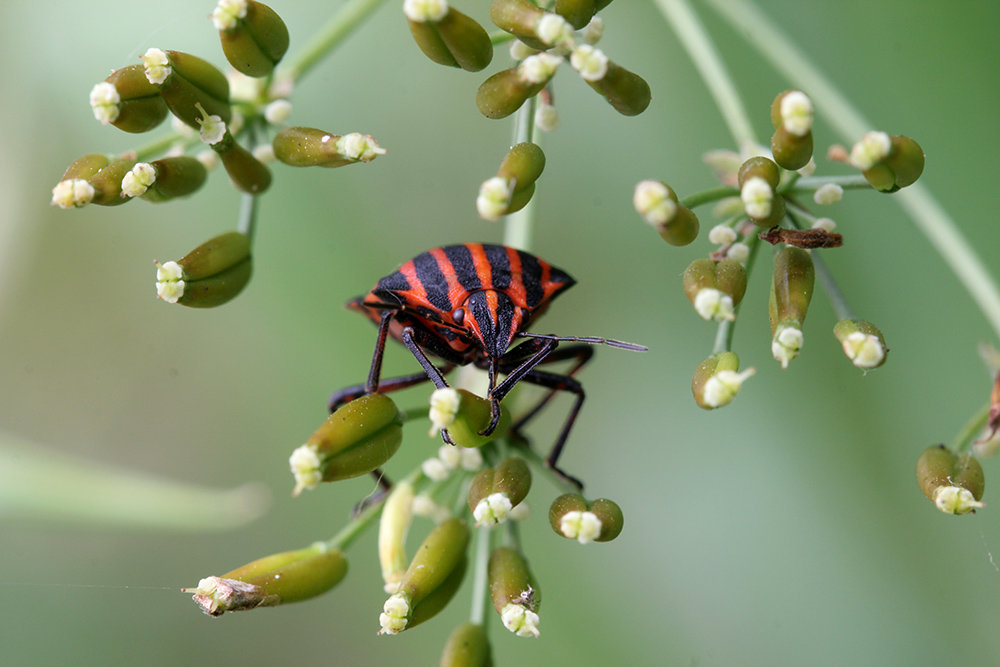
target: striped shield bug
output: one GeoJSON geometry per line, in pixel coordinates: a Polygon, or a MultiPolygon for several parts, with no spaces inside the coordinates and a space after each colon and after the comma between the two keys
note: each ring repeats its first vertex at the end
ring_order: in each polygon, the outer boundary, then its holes
{"type": "MultiPolygon", "coordinates": [[[[525,381],[551,390],[511,427],[515,432],[537,413],[557,390],[575,394],[575,401],[546,461],[555,472],[582,487],[581,483],[558,468],[557,461],[584,399],[584,389],[573,376],[592,356],[591,343],[644,352],[644,346],[596,337],[570,337],[531,333],[525,331],[557,295],[576,284],[571,275],[524,251],[500,245],[473,243],[431,249],[402,264],[398,270],[380,279],[371,291],[348,302],[348,308],[361,312],[378,325],[378,335],[367,383],[345,388],[331,397],[330,410],[363,394],[392,391],[430,380],[438,388],[448,387],[444,375],[454,367],[472,364],[488,372],[488,399],[491,404],[491,421],[482,434],[489,435],[496,428],[500,415],[500,403],[518,382],[525,381]],[[424,369],[421,373],[381,380],[380,376],[385,343],[389,335],[405,345],[424,369]],[[573,360],[565,375],[536,369],[541,363],[573,360]],[[440,369],[431,359],[431,355],[445,362],[440,369]],[[528,339],[512,347],[515,338],[528,339]],[[558,348],[561,342],[577,343],[558,348]]],[[[442,437],[450,443],[447,431],[442,431],[442,437]]]]}

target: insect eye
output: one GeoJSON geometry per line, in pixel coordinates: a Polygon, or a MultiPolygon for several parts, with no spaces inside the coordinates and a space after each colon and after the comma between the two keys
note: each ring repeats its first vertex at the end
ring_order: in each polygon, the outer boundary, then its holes
{"type": "Polygon", "coordinates": [[[463,308],[456,308],[451,314],[452,319],[456,324],[461,325],[463,324],[465,312],[463,308]]]}

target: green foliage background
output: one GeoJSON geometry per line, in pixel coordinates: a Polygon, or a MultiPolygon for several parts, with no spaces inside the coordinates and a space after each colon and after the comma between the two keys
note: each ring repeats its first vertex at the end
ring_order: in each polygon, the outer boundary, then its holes
{"type": "MultiPolygon", "coordinates": [[[[0,657],[4,664],[430,664],[468,607],[465,593],[435,622],[395,638],[376,638],[381,589],[372,533],[351,549],[351,574],[337,590],[313,602],[210,620],[176,589],[268,553],[302,545],[334,533],[370,482],[346,482],[291,500],[287,456],[322,420],[329,391],[365,379],[375,329],[340,305],[417,252],[445,243],[501,240],[501,228],[478,219],[472,206],[478,182],[493,174],[510,140],[511,123],[484,120],[474,108],[473,95],[484,76],[439,68],[420,55],[393,0],[305,79],[295,94],[292,123],[373,134],[390,153],[372,164],[333,171],[274,167],[275,183],[262,201],[253,281],[241,298],[218,310],[198,313],[154,300],[152,259],[173,259],[234,224],[239,198],[220,171],[199,195],[180,203],[62,211],[47,207],[49,191],[71,159],[86,152],[127,150],[143,141],[93,122],[86,100],[91,85],[151,46],[190,51],[223,65],[204,0],[140,5],[119,0],[43,3],[14,0],[0,5],[0,116],[6,129],[0,138],[0,438],[29,440],[42,456],[62,455],[218,488],[260,480],[274,495],[264,518],[233,530],[208,532],[126,527],[29,512],[8,498],[0,507],[0,657]]],[[[549,163],[538,185],[534,250],[579,280],[535,328],[543,331],[616,337],[649,345],[643,356],[603,348],[583,376],[589,396],[563,463],[587,480],[589,493],[615,498],[626,512],[626,531],[613,543],[582,548],[552,535],[544,520],[548,484],[539,484],[525,547],[545,594],[540,640],[520,640],[491,625],[498,665],[689,665],[992,664],[1000,653],[996,462],[987,462],[987,508],[974,517],[946,518],[925,501],[912,479],[916,456],[927,445],[949,439],[988,395],[990,380],[975,352],[979,341],[997,341],[965,292],[890,197],[855,192],[829,210],[845,235],[845,248],[823,253],[859,314],[880,324],[892,350],[887,366],[864,377],[844,360],[830,332],[835,318],[822,296],[813,301],[803,356],[782,373],[768,353],[766,254],[754,274],[734,342],[744,364],[759,368],[734,405],[711,414],[693,406],[689,374],[710,351],[714,329],[694,316],[680,289],[680,272],[708,246],[665,246],[631,209],[631,187],[643,177],[661,178],[682,194],[713,185],[699,155],[731,141],[700,79],[651,2],[620,0],[606,10],[605,52],[649,81],[654,104],[639,118],[623,118],[567,71],[556,78],[562,127],[542,139],[549,163]]],[[[995,2],[762,1],[758,4],[790,33],[878,128],[915,137],[928,155],[923,182],[938,196],[996,273],[1000,236],[995,203],[1000,8],[995,2]]],[[[709,10],[695,3],[718,42],[763,138],[769,137],[768,104],[786,83],[709,10]]],[[[273,1],[291,31],[294,52],[343,2],[273,1]]],[[[8,456],[0,473],[71,509],[77,500],[61,475],[34,477],[26,459],[8,456]]],[[[435,450],[418,421],[388,469],[398,475],[435,450]]],[[[544,448],[568,404],[562,402],[533,431],[544,448]]],[[[411,372],[413,360],[393,347],[386,373],[411,372]]],[[[835,140],[819,108],[817,152],[835,140]]],[[[484,21],[486,8],[469,0],[454,4],[484,21]]],[[[403,407],[425,400],[419,390],[400,400],[403,407]]],[[[489,73],[507,62],[500,49],[489,73]]]]}

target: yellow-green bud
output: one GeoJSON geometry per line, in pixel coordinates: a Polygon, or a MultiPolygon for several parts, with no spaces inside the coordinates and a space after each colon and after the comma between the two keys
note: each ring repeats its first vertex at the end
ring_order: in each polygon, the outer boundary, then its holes
{"type": "Polygon", "coordinates": [[[286,52],[289,45],[289,32],[279,15],[266,5],[250,0],[221,0],[211,18],[219,32],[222,48],[227,59],[236,70],[250,77],[261,77],[269,75],[286,52]]]}
{"type": "Polygon", "coordinates": [[[596,80],[589,80],[585,77],[586,82],[601,95],[620,113],[627,116],[633,116],[643,112],[651,102],[651,91],[646,81],[638,75],[608,60],[604,76],[596,80]]]}
{"type": "Polygon", "coordinates": [[[457,627],[449,636],[439,662],[439,667],[491,667],[493,663],[487,634],[483,625],[470,622],[465,622],[457,627]]]}
{"type": "Polygon", "coordinates": [[[813,154],[813,136],[811,130],[803,135],[796,135],[788,131],[786,127],[782,126],[775,131],[771,139],[771,149],[775,162],[782,167],[789,170],[797,170],[807,165],[813,154]]]}
{"type": "MultiPolygon", "coordinates": [[[[263,192],[270,186],[272,178],[270,170],[249,151],[237,142],[226,128],[221,139],[210,143],[210,147],[218,154],[235,188],[250,194],[259,194],[263,192]]],[[[218,118],[213,115],[209,120],[218,118]]]]}
{"type": "Polygon", "coordinates": [[[888,351],[882,332],[868,321],[844,319],[838,322],[833,329],[833,333],[842,346],[845,354],[855,366],[866,370],[879,367],[886,361],[888,351]]]}
{"type": "Polygon", "coordinates": [[[745,293],[747,281],[746,271],[742,264],[733,260],[723,260],[719,262],[703,257],[692,262],[684,272],[683,281],[684,292],[698,314],[704,319],[718,322],[735,319],[735,308],[741,301],[745,293]]]}
{"type": "Polygon", "coordinates": [[[347,561],[339,550],[329,549],[320,542],[310,547],[272,555],[257,560],[218,577],[208,577],[201,580],[196,588],[182,589],[193,594],[193,598],[206,614],[218,617],[227,611],[240,611],[291,603],[315,597],[331,589],[343,579],[347,570],[347,561]]]}
{"type": "Polygon", "coordinates": [[[491,178],[481,184],[476,204],[480,216],[488,220],[495,220],[502,216],[519,210],[527,204],[534,192],[535,182],[545,168],[545,157],[541,148],[536,144],[529,142],[522,142],[512,147],[502,161],[496,177],[491,178]]]}
{"type": "Polygon", "coordinates": [[[588,503],[580,494],[564,494],[553,501],[549,510],[549,522],[554,531],[559,535],[568,539],[574,539],[583,545],[593,541],[600,542],[612,541],[621,533],[624,523],[623,515],[619,506],[609,499],[600,498],[588,503]]]}
{"type": "Polygon", "coordinates": [[[298,495],[302,490],[314,488],[321,481],[336,481],[364,475],[381,466],[395,454],[402,441],[402,417],[392,399],[382,394],[368,394],[341,406],[317,429],[304,445],[295,450],[290,458],[290,466],[296,481],[294,495],[298,495]]]}
{"type": "Polygon", "coordinates": [[[943,445],[936,445],[925,450],[918,459],[916,471],[918,483],[923,493],[944,513],[958,515],[974,512],[985,505],[980,501],[983,495],[985,480],[982,468],[977,460],[969,453],[956,454],[943,445]]]}
{"type": "Polygon", "coordinates": [[[412,484],[402,480],[394,485],[384,503],[379,525],[378,550],[385,592],[391,594],[398,591],[399,585],[408,563],[405,552],[406,535],[412,522],[413,512],[414,489],[412,484]]]}
{"type": "Polygon", "coordinates": [[[531,472],[526,462],[518,457],[512,457],[503,461],[494,468],[483,469],[474,477],[468,493],[468,505],[473,514],[477,526],[498,524],[506,521],[512,509],[520,504],[526,498],[531,486],[531,472]]]}
{"type": "Polygon", "coordinates": [[[463,13],[448,6],[443,2],[445,12],[443,16],[437,17],[437,12],[428,12],[427,3],[419,2],[404,2],[404,11],[407,16],[411,32],[418,46],[432,61],[446,66],[459,67],[467,71],[480,71],[492,62],[493,46],[489,36],[479,23],[463,13]]]}
{"type": "Polygon", "coordinates": [[[137,163],[122,180],[122,190],[124,195],[130,197],[140,196],[148,201],[161,202],[193,193],[203,185],[207,177],[207,171],[204,165],[195,158],[187,156],[166,157],[149,163],[137,163]]]}
{"type": "Polygon", "coordinates": [[[780,171],[777,164],[769,158],[762,156],[753,156],[744,161],[740,166],[737,175],[739,187],[742,189],[746,182],[753,177],[758,177],[764,180],[768,185],[772,191],[777,188],[780,180],[780,171]]]}
{"type": "Polygon", "coordinates": [[[744,209],[749,219],[757,225],[761,227],[769,228],[780,223],[785,214],[785,206],[783,197],[776,193],[774,187],[762,176],[748,176],[740,187],[740,198],[744,205],[744,209]]]}
{"type": "Polygon", "coordinates": [[[431,436],[446,428],[451,441],[456,445],[464,447],[479,447],[492,440],[505,434],[510,426],[510,412],[502,405],[498,425],[492,434],[485,436],[480,434],[489,426],[491,419],[491,402],[463,389],[444,388],[433,391],[431,398],[430,418],[432,423],[431,436]]]}
{"type": "Polygon", "coordinates": [[[387,600],[380,616],[381,634],[396,634],[411,626],[413,621],[424,620],[415,618],[416,611],[425,600],[438,609],[428,608],[427,612],[440,610],[438,599],[430,598],[437,588],[442,588],[448,593],[452,582],[446,582],[464,561],[470,533],[467,523],[457,518],[451,518],[435,526],[420,546],[400,582],[398,591],[387,600]]]}
{"type": "Polygon", "coordinates": [[[751,368],[739,373],[739,360],[737,354],[730,352],[723,352],[712,356],[702,361],[697,368],[692,378],[692,393],[697,405],[702,408],[707,410],[719,408],[730,403],[738,393],[743,382],[755,373],[755,369],[751,368]]]}
{"type": "Polygon", "coordinates": [[[875,189],[885,192],[893,192],[916,181],[922,172],[924,165],[924,154],[919,144],[909,137],[901,136],[891,136],[883,132],[869,132],[852,147],[849,160],[852,165],[861,170],[866,179],[875,189]]]}
{"type": "Polygon", "coordinates": [[[198,119],[210,115],[217,115],[225,122],[230,122],[232,114],[229,102],[229,84],[224,75],[210,63],[192,55],[177,51],[154,49],[149,49],[142,57],[147,79],[158,88],[167,106],[174,115],[192,128],[199,128],[198,119]],[[199,110],[199,104],[205,111],[199,110]]]}
{"type": "Polygon", "coordinates": [[[517,111],[527,99],[536,95],[545,87],[547,81],[537,83],[522,79],[520,65],[492,75],[481,84],[477,91],[476,98],[477,107],[484,116],[493,119],[503,118],[517,111]]]}
{"type": "Polygon", "coordinates": [[[488,566],[488,577],[491,599],[506,628],[519,636],[528,637],[539,637],[539,617],[537,613],[540,604],[541,596],[536,580],[530,571],[526,560],[522,554],[510,547],[499,547],[491,553],[488,566]]]}
{"type": "Polygon", "coordinates": [[[302,127],[289,127],[278,132],[272,143],[275,156],[278,160],[291,166],[319,166],[331,168],[362,162],[369,162],[386,152],[371,136],[354,133],[343,135],[337,135],[314,128],[302,127]]]}
{"type": "Polygon", "coordinates": [[[112,160],[87,180],[94,189],[94,195],[90,203],[107,206],[113,206],[125,203],[131,199],[122,195],[122,180],[135,164],[135,160],[130,158],[121,158],[112,160]]]}
{"type": "Polygon", "coordinates": [[[105,154],[91,153],[82,156],[73,161],[67,168],[60,181],[52,190],[51,204],[63,208],[78,208],[89,204],[93,199],[96,193],[94,187],[89,183],[89,179],[95,175],[108,164],[109,159],[105,154]]]}
{"type": "Polygon", "coordinates": [[[596,0],[555,0],[553,10],[567,20],[574,29],[579,30],[585,27],[597,11],[597,4],[596,0]]]}
{"type": "Polygon", "coordinates": [[[238,232],[229,232],[218,236],[204,243],[179,260],[161,264],[157,261],[157,296],[168,303],[177,303],[192,307],[214,307],[227,302],[239,294],[248,282],[252,271],[249,238],[238,232]]]}
{"type": "Polygon", "coordinates": [[[90,102],[96,118],[104,124],[111,124],[124,131],[132,133],[146,132],[158,126],[166,117],[168,110],[158,88],[149,82],[145,76],[143,66],[135,64],[120,68],[114,71],[102,83],[95,85],[90,94],[90,102]]]}
{"type": "Polygon", "coordinates": [[[528,0],[493,0],[490,7],[490,20],[501,29],[514,35],[530,47],[540,50],[544,50],[571,38],[572,28],[566,20],[559,15],[546,12],[528,0]]]}
{"type": "Polygon", "coordinates": [[[811,256],[808,251],[799,248],[786,246],[775,254],[774,270],[769,301],[769,316],[772,332],[772,356],[786,368],[789,362],[797,356],[804,341],[802,329],[814,287],[814,270],[811,256]]]}

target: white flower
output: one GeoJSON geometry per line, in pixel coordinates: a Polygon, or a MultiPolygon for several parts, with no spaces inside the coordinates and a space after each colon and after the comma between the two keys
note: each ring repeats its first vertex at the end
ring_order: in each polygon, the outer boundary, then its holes
{"type": "Polygon", "coordinates": [[[536,33],[539,39],[547,45],[568,45],[572,43],[573,37],[573,30],[571,25],[562,17],[557,14],[551,13],[546,13],[539,21],[536,27],[536,33]]]}
{"type": "Polygon", "coordinates": [[[891,140],[887,133],[874,131],[868,133],[857,143],[851,148],[849,160],[850,164],[863,171],[869,169],[889,155],[891,148],[891,140]]]}
{"type": "Polygon", "coordinates": [[[594,82],[602,80],[607,73],[609,60],[603,51],[588,44],[584,44],[575,48],[571,53],[570,62],[574,69],[578,71],[585,81],[594,82]]]}
{"type": "Polygon", "coordinates": [[[813,197],[815,202],[820,205],[830,205],[839,202],[843,196],[843,188],[839,185],[831,183],[827,183],[818,188],[815,192],[813,197]]]}
{"type": "Polygon", "coordinates": [[[115,86],[112,83],[104,81],[94,85],[89,96],[89,101],[95,118],[103,124],[106,125],[116,120],[119,115],[121,98],[115,86]]]}
{"type": "Polygon", "coordinates": [[[513,183],[501,177],[493,177],[482,183],[476,201],[476,207],[479,214],[484,219],[493,221],[498,219],[507,211],[513,191],[513,183]]]}
{"type": "Polygon", "coordinates": [[[603,522],[591,511],[571,511],[565,513],[560,520],[559,527],[560,531],[565,537],[576,540],[582,545],[593,541],[600,536],[603,522]]]}
{"type": "Polygon", "coordinates": [[[752,218],[759,219],[766,219],[771,213],[774,193],[770,185],[761,177],[754,176],[746,181],[741,189],[740,195],[747,215],[752,218]]]}
{"type": "Polygon", "coordinates": [[[124,176],[121,185],[122,195],[129,197],[135,197],[140,196],[146,192],[149,187],[155,183],[157,174],[155,168],[149,163],[141,162],[134,165],[130,171],[124,176]]]}
{"type": "Polygon", "coordinates": [[[247,0],[219,0],[218,4],[211,14],[211,18],[214,26],[218,31],[230,30],[236,27],[239,19],[245,18],[247,11],[247,0]]]}
{"type": "Polygon", "coordinates": [[[702,397],[705,404],[712,408],[721,407],[731,402],[738,393],[743,382],[755,373],[755,368],[749,368],[744,371],[738,372],[731,370],[722,370],[712,375],[704,384],[702,397]]]}
{"type": "Polygon", "coordinates": [[[396,634],[402,631],[406,628],[410,611],[409,601],[404,593],[398,593],[393,595],[384,603],[383,612],[379,618],[381,628],[379,634],[396,634]]]}
{"type": "Polygon", "coordinates": [[[748,245],[741,242],[731,244],[726,254],[726,258],[732,260],[745,264],[749,260],[750,249],[748,245]]]}
{"type": "Polygon", "coordinates": [[[636,185],[633,196],[633,204],[637,212],[650,224],[654,226],[661,226],[671,221],[677,213],[678,204],[669,197],[669,189],[661,182],[649,179],[641,181],[636,185]]]}
{"type": "MultiPolygon", "coordinates": [[[[314,447],[304,445],[295,449],[289,459],[289,464],[296,483],[293,495],[299,495],[302,490],[315,488],[322,480],[321,461],[314,447]]],[[[183,281],[179,281],[181,285],[183,291],[183,281]]]]}
{"type": "Polygon", "coordinates": [[[435,457],[424,460],[421,464],[422,473],[432,481],[438,482],[446,480],[452,471],[443,461],[435,457]]]}
{"type": "Polygon", "coordinates": [[[435,389],[430,398],[430,404],[429,417],[432,425],[428,435],[433,438],[442,430],[447,428],[453,423],[461,403],[461,395],[453,388],[447,387],[440,389],[435,389]]]}
{"type": "Polygon", "coordinates": [[[877,336],[857,331],[846,336],[842,342],[842,346],[845,354],[855,366],[865,369],[871,369],[879,366],[885,358],[886,351],[884,346],[877,336]]]}
{"type": "Polygon", "coordinates": [[[703,288],[697,293],[693,304],[696,311],[703,319],[719,322],[735,320],[734,307],[733,301],[731,296],[713,288],[703,288]]]}
{"type": "Polygon", "coordinates": [[[164,51],[157,48],[149,48],[140,58],[143,63],[145,76],[150,83],[156,85],[160,85],[169,77],[172,72],[172,68],[169,63],[169,59],[164,51]]]}
{"type": "Polygon", "coordinates": [[[260,162],[265,164],[275,160],[275,155],[273,147],[270,143],[263,143],[254,147],[251,154],[260,162]]]}
{"type": "Polygon", "coordinates": [[[785,95],[780,102],[779,112],[785,129],[790,133],[802,137],[810,131],[813,123],[813,106],[809,97],[800,91],[794,90],[785,95]]]}
{"type": "Polygon", "coordinates": [[[516,39],[511,42],[509,49],[509,53],[512,59],[516,61],[520,61],[539,52],[538,50],[531,47],[519,40],[516,39]]]}
{"type": "Polygon", "coordinates": [[[501,613],[501,619],[505,627],[519,636],[526,637],[539,637],[539,619],[538,615],[519,604],[509,603],[503,609],[501,613]]]}
{"type": "Polygon", "coordinates": [[[448,3],[444,0],[404,0],[403,10],[408,19],[415,22],[434,22],[439,21],[445,17],[449,10],[448,3]]]}
{"type": "Polygon", "coordinates": [[[200,104],[195,104],[202,116],[196,120],[200,127],[199,133],[201,141],[206,144],[213,145],[223,140],[227,133],[227,127],[225,122],[217,115],[209,115],[200,104]]]}
{"type": "Polygon", "coordinates": [[[73,208],[78,208],[90,203],[93,199],[96,193],[92,185],[87,181],[83,179],[66,179],[58,183],[52,190],[51,204],[64,209],[73,208]]]}
{"type": "Polygon", "coordinates": [[[550,53],[542,52],[527,57],[522,61],[518,67],[518,76],[522,81],[532,84],[541,84],[545,83],[551,79],[558,67],[564,59],[550,53]]]}
{"type": "Polygon", "coordinates": [[[797,357],[804,342],[804,337],[802,331],[796,327],[788,326],[781,326],[776,332],[773,338],[771,348],[773,357],[781,363],[783,369],[787,368],[790,361],[797,357]]]}
{"type": "Polygon", "coordinates": [[[977,501],[971,491],[967,489],[955,486],[943,486],[937,488],[934,493],[934,503],[941,511],[949,514],[960,515],[972,512],[976,509],[984,507],[984,503],[977,501]]]}
{"type": "Polygon", "coordinates": [[[735,242],[738,236],[735,230],[730,226],[723,224],[717,224],[709,231],[708,238],[710,243],[721,245],[726,245],[735,242]]]}
{"type": "Polygon", "coordinates": [[[268,123],[273,124],[282,124],[290,117],[292,110],[292,105],[290,101],[286,99],[278,99],[269,103],[265,108],[264,116],[268,123]]]}
{"type": "Polygon", "coordinates": [[[346,157],[363,162],[369,162],[375,159],[379,155],[385,154],[386,150],[379,145],[370,135],[362,135],[359,133],[355,132],[344,135],[337,139],[335,145],[337,152],[346,157]]]}
{"type": "Polygon", "coordinates": [[[506,521],[513,506],[509,498],[505,495],[501,493],[494,493],[481,500],[476,506],[473,513],[477,526],[490,525],[495,525],[506,521]]]}
{"type": "Polygon", "coordinates": [[[559,123],[559,115],[556,107],[550,104],[541,103],[537,107],[535,112],[534,121],[537,128],[545,132],[550,132],[556,129],[559,123]]]}
{"type": "Polygon", "coordinates": [[[603,19],[598,16],[594,16],[586,26],[581,31],[581,36],[585,43],[593,45],[597,43],[603,35],[604,27],[603,19]]]}
{"type": "Polygon", "coordinates": [[[835,221],[827,217],[822,217],[815,220],[812,225],[812,229],[821,229],[828,232],[832,232],[836,229],[836,225],[835,221]]]}

